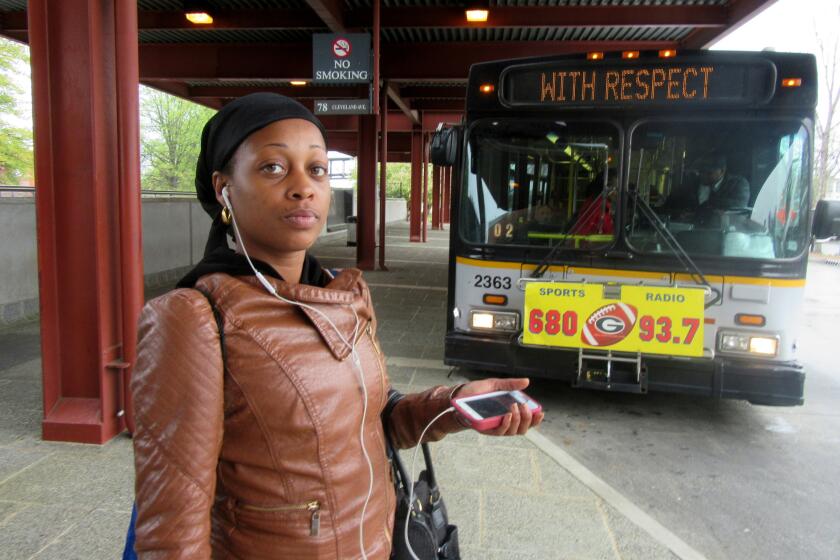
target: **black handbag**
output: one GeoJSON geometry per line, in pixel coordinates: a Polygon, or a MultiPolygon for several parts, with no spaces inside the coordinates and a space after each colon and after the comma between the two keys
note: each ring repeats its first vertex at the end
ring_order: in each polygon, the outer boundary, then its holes
{"type": "MultiPolygon", "coordinates": [[[[422,448],[426,469],[420,473],[418,480],[413,483],[414,493],[414,506],[408,520],[408,538],[415,555],[421,560],[460,560],[457,526],[449,523],[446,508],[437,485],[428,444],[422,443],[422,448]]],[[[385,430],[388,458],[391,465],[397,500],[393,537],[392,560],[414,560],[405,541],[406,520],[409,507],[409,476],[399,455],[392,443],[386,425],[385,430]]]]}

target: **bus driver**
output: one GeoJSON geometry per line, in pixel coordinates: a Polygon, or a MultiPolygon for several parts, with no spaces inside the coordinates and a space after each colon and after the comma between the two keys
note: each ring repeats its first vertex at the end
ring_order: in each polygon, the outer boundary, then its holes
{"type": "Polygon", "coordinates": [[[750,199],[750,185],[744,177],[728,172],[727,158],[722,152],[714,152],[701,157],[696,164],[696,173],[689,173],[687,180],[681,187],[673,191],[665,204],[665,208],[691,213],[700,210],[704,211],[713,210],[733,210],[747,207],[750,199]]]}
{"type": "Polygon", "coordinates": [[[744,208],[748,206],[750,195],[750,185],[744,177],[734,174],[728,173],[726,156],[718,152],[703,157],[697,165],[700,173],[696,201],[699,208],[716,209],[722,210],[744,208]]]}

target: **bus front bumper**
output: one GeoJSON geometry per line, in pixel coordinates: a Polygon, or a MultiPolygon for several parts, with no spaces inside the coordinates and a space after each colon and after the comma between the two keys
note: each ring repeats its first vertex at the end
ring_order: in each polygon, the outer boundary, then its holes
{"type": "MultiPolygon", "coordinates": [[[[714,359],[695,359],[643,357],[646,376],[645,391],[667,392],[721,398],[746,400],[756,404],[782,406],[802,405],[805,375],[803,367],[797,362],[783,363],[718,356],[714,359]]],[[[445,364],[508,375],[562,380],[574,383],[578,378],[578,351],[522,346],[511,340],[460,333],[447,333],[445,344],[445,364]]]]}

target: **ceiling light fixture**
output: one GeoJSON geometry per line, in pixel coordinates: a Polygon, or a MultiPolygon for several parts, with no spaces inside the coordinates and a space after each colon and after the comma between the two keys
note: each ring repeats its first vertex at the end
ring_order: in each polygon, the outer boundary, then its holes
{"type": "Polygon", "coordinates": [[[476,0],[478,1],[473,1],[467,4],[465,11],[467,21],[473,23],[479,23],[488,21],[489,9],[489,2],[485,0],[476,0]]]}
{"type": "Polygon", "coordinates": [[[198,25],[208,25],[213,23],[213,19],[207,2],[202,1],[186,0],[183,5],[186,19],[192,23],[198,25]]]}

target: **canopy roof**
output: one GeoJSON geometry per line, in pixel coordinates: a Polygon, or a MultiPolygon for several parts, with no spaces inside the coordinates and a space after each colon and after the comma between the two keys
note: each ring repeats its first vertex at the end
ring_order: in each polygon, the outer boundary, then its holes
{"type": "MultiPolygon", "coordinates": [[[[467,23],[464,13],[465,2],[442,0],[381,0],[381,73],[396,119],[391,130],[398,131],[432,114],[432,120],[456,120],[463,109],[468,68],[474,62],[527,56],[591,51],[704,48],[774,2],[770,0],[489,0],[489,20],[485,23],[467,23]]],[[[293,96],[310,105],[314,98],[366,98],[365,86],[291,86],[291,80],[309,80],[312,75],[312,33],[372,31],[372,0],[207,0],[215,23],[199,27],[185,20],[182,0],[137,0],[139,21],[140,78],[144,84],[218,109],[228,99],[255,91],[273,91],[293,96]]],[[[26,42],[26,0],[0,0],[0,34],[26,42]]],[[[324,120],[332,131],[355,130],[355,119],[337,117],[324,120]]]]}

